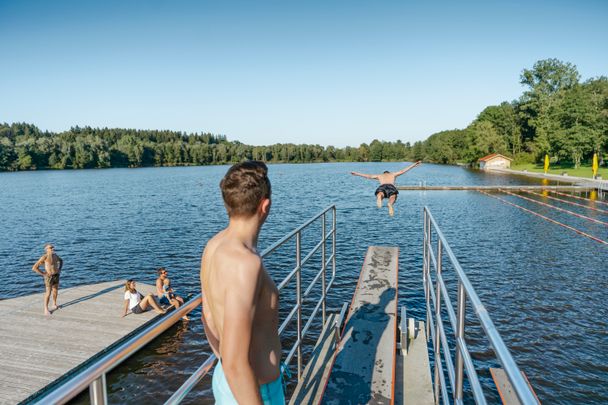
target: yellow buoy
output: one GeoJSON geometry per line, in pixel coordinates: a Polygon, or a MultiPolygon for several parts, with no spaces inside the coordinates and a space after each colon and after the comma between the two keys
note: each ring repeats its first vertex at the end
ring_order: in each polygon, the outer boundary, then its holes
{"type": "Polygon", "coordinates": [[[592,167],[593,175],[594,179],[597,175],[599,166],[598,161],[597,153],[594,153],[593,158],[592,167]]]}
{"type": "Polygon", "coordinates": [[[549,158],[548,154],[546,154],[544,160],[544,173],[547,174],[549,167],[549,158]]]}

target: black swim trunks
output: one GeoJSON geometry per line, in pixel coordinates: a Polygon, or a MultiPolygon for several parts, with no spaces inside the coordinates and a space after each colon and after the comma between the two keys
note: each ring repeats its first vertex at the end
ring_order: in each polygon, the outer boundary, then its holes
{"type": "Polygon", "coordinates": [[[60,273],[56,273],[51,275],[46,274],[44,277],[44,280],[46,288],[49,289],[53,287],[58,287],[59,283],[60,273]]]}
{"type": "Polygon", "coordinates": [[[382,184],[376,189],[375,194],[376,195],[379,193],[383,193],[384,198],[388,198],[392,196],[393,195],[395,195],[395,200],[396,200],[399,193],[397,189],[394,185],[390,184],[382,184]]]}

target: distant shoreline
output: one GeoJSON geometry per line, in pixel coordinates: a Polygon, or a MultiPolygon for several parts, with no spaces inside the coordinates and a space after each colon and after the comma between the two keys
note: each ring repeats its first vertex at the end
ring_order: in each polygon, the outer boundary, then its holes
{"type": "Polygon", "coordinates": [[[487,171],[490,173],[498,173],[525,176],[529,178],[544,179],[552,181],[563,182],[573,184],[588,184],[590,183],[608,190],[608,180],[587,178],[574,176],[568,176],[552,174],[547,174],[535,172],[517,170],[511,169],[494,168],[487,171]]]}
{"type": "MultiPolygon", "coordinates": [[[[193,167],[205,167],[228,166],[234,165],[239,162],[225,162],[227,163],[207,164],[200,165],[194,164],[171,165],[132,166],[134,167],[124,166],[106,167],[100,168],[96,167],[92,168],[53,168],[51,167],[13,170],[0,170],[0,173],[40,172],[45,171],[90,171],[116,169],[136,169],[159,168],[193,167]]],[[[367,161],[363,162],[359,161],[321,161],[299,162],[274,162],[264,161],[265,164],[270,165],[288,165],[325,164],[352,163],[414,163],[410,160],[383,160],[381,161],[367,161]]],[[[454,166],[466,168],[470,168],[471,167],[457,164],[448,164],[429,162],[422,162],[426,164],[435,164],[445,166],[454,166]]]]}

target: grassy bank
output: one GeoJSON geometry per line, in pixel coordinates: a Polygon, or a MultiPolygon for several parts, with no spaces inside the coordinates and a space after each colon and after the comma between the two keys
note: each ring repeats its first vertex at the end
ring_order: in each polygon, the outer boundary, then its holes
{"type": "MultiPolygon", "coordinates": [[[[548,173],[551,174],[560,175],[565,172],[567,172],[569,176],[592,178],[592,170],[591,165],[582,165],[575,169],[573,165],[559,165],[555,164],[550,166],[548,173]]],[[[544,172],[544,168],[542,164],[526,163],[528,164],[513,164],[510,169],[517,170],[526,170],[530,172],[537,172],[542,173],[544,172]]],[[[598,175],[602,176],[603,179],[608,179],[608,168],[600,167],[598,171],[598,175]]]]}

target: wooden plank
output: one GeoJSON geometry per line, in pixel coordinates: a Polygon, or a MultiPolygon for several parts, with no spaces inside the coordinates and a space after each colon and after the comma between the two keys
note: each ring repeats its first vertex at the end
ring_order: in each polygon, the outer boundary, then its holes
{"type": "Polygon", "coordinates": [[[402,367],[398,367],[402,373],[401,377],[398,381],[401,386],[402,396],[402,401],[395,401],[395,403],[418,405],[435,405],[433,390],[425,329],[425,323],[419,320],[418,329],[415,338],[409,340],[407,355],[403,356],[399,355],[401,361],[402,367]]]}
{"type": "MultiPolygon", "coordinates": [[[[152,310],[143,314],[121,317],[124,305],[124,280],[59,289],[59,301],[61,308],[49,316],[44,316],[42,312],[42,293],[0,301],[0,310],[3,314],[0,326],[0,357],[2,364],[0,368],[0,404],[13,404],[24,400],[79,365],[157,316],[152,310]]],[[[153,293],[155,289],[154,285],[138,284],[138,290],[144,294],[153,293]]]]}
{"type": "Polygon", "coordinates": [[[337,314],[330,314],[327,319],[324,327],[315,345],[311,358],[305,368],[301,379],[295,389],[289,401],[289,405],[312,404],[318,404],[320,400],[327,381],[335,353],[335,346],[336,336],[334,324],[338,316],[337,314]]]}
{"type": "MultiPolygon", "coordinates": [[[[502,368],[490,368],[490,372],[498,391],[501,400],[504,405],[522,405],[515,391],[512,386],[506,373],[502,368]]],[[[521,373],[528,384],[538,403],[540,404],[540,402],[523,371],[521,373]]]]}
{"type": "Polygon", "coordinates": [[[323,404],[340,404],[344,403],[363,404],[367,403],[382,404],[390,404],[393,398],[395,375],[397,316],[397,307],[398,247],[375,247],[368,248],[359,279],[328,382],[322,400],[323,404]]]}

